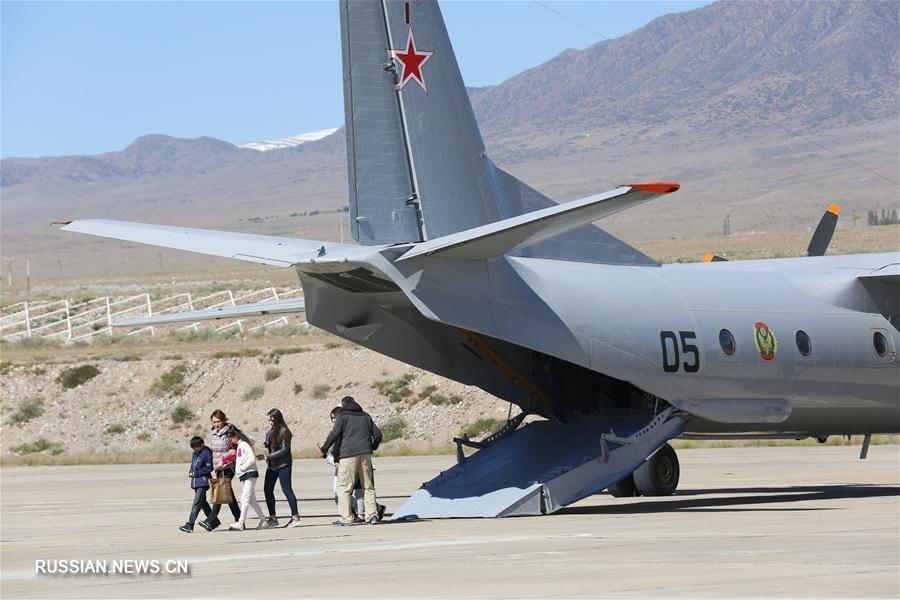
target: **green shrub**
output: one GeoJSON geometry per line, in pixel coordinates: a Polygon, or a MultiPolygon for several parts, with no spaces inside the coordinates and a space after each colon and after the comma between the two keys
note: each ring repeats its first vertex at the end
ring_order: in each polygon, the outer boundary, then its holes
{"type": "Polygon", "coordinates": [[[106,428],[105,433],[111,435],[116,435],[124,433],[126,429],[123,425],[119,424],[114,424],[106,428]]]}
{"type": "Polygon", "coordinates": [[[179,426],[188,422],[196,418],[193,412],[186,404],[178,404],[171,414],[171,419],[174,425],[179,426]]]}
{"type": "Polygon", "coordinates": [[[31,371],[31,374],[35,376],[42,376],[46,374],[47,370],[45,367],[41,366],[34,366],[31,371]]]}
{"type": "Polygon", "coordinates": [[[35,398],[30,400],[24,400],[19,402],[15,410],[10,419],[10,422],[15,425],[20,425],[40,416],[45,412],[44,407],[44,403],[42,399],[35,398]]]}
{"type": "Polygon", "coordinates": [[[309,348],[299,347],[293,348],[281,348],[270,351],[266,359],[260,362],[269,362],[275,364],[280,364],[280,358],[285,355],[307,352],[309,348]]]}
{"type": "Polygon", "coordinates": [[[427,399],[431,404],[439,406],[448,405],[453,405],[461,403],[463,399],[457,395],[452,395],[448,396],[441,394],[433,394],[427,399]]]}
{"type": "Polygon", "coordinates": [[[120,362],[132,362],[141,361],[142,359],[140,356],[132,354],[109,354],[106,358],[113,361],[120,362]]]}
{"type": "Polygon", "coordinates": [[[146,432],[142,432],[136,436],[137,440],[144,442],[148,441],[152,438],[150,434],[146,432]]]}
{"type": "Polygon", "coordinates": [[[280,377],[283,371],[275,367],[269,367],[265,373],[264,378],[266,382],[272,381],[280,377]]]}
{"type": "Polygon", "coordinates": [[[188,372],[188,367],[186,363],[181,363],[174,366],[159,377],[151,386],[149,390],[150,394],[158,397],[166,395],[180,395],[186,388],[184,381],[188,372]]]}
{"type": "Polygon", "coordinates": [[[383,441],[385,444],[394,440],[401,439],[406,435],[408,426],[407,422],[401,417],[392,417],[379,426],[383,434],[383,441]]]}
{"type": "Polygon", "coordinates": [[[325,344],[325,349],[329,350],[339,348],[343,346],[344,344],[334,341],[330,341],[325,344]]]}
{"type": "Polygon", "coordinates": [[[242,398],[245,401],[252,401],[257,400],[263,397],[265,390],[265,386],[262,384],[256,384],[248,389],[243,395],[242,398]]]}
{"type": "Polygon", "coordinates": [[[505,424],[504,420],[489,418],[480,418],[472,423],[464,427],[461,432],[466,434],[470,437],[477,437],[486,434],[491,434],[499,429],[505,424]]]}
{"type": "Polygon", "coordinates": [[[299,395],[303,390],[304,389],[301,383],[297,382],[295,382],[293,386],[293,392],[295,395],[299,395]]]}
{"type": "Polygon", "coordinates": [[[370,388],[377,390],[381,395],[387,396],[394,387],[394,380],[389,380],[379,380],[375,381],[370,384],[370,388]]]}
{"type": "Polygon", "coordinates": [[[169,354],[167,355],[162,356],[163,361],[164,360],[182,360],[183,356],[180,354],[169,354]]]}
{"type": "Polygon", "coordinates": [[[424,387],[418,394],[419,400],[423,400],[427,399],[438,390],[438,386],[431,384],[424,387]]]}
{"type": "Polygon", "coordinates": [[[330,385],[324,384],[318,384],[313,387],[312,394],[313,398],[318,399],[325,399],[331,389],[330,385]]]}
{"type": "Polygon", "coordinates": [[[244,358],[256,356],[261,354],[260,350],[254,349],[241,349],[243,350],[231,351],[219,351],[212,354],[212,358],[216,359],[233,358],[244,358]]]}
{"type": "MultiPolygon", "coordinates": [[[[392,402],[398,402],[412,398],[414,395],[414,391],[410,386],[415,377],[414,375],[408,373],[395,380],[385,380],[375,382],[370,386],[386,397],[392,402]]],[[[417,400],[411,402],[413,405],[417,400]]]]}
{"type": "Polygon", "coordinates": [[[43,452],[49,450],[50,454],[55,456],[60,454],[63,452],[63,448],[62,444],[50,441],[43,437],[31,443],[24,443],[11,448],[13,452],[24,455],[29,454],[33,454],[43,452]]]}
{"type": "Polygon", "coordinates": [[[275,349],[270,352],[270,356],[273,357],[293,354],[307,352],[309,349],[305,347],[295,347],[291,348],[283,348],[275,349]]]}
{"type": "Polygon", "coordinates": [[[86,364],[76,367],[66,369],[57,377],[57,381],[61,384],[64,389],[71,389],[79,386],[99,375],[100,371],[95,365],[86,364]]]}
{"type": "Polygon", "coordinates": [[[8,362],[0,362],[0,375],[5,375],[13,366],[13,364],[8,362]]]}

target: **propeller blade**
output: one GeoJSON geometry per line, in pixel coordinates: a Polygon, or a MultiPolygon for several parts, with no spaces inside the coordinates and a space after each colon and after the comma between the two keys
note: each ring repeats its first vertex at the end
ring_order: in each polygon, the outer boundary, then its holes
{"type": "Polygon", "coordinates": [[[840,212],[840,207],[833,203],[827,209],[820,221],[813,235],[807,250],[807,256],[823,256],[825,253],[831,241],[838,219],[840,212]]]}

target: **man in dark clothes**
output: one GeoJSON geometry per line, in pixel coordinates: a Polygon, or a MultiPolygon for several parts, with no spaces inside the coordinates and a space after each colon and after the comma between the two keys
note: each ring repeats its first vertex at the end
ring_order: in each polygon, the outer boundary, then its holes
{"type": "Polygon", "coordinates": [[[372,452],[377,449],[382,440],[382,433],[369,415],[365,413],[353,397],[347,396],[342,399],[340,412],[336,419],[332,430],[320,448],[321,453],[324,458],[333,444],[339,439],[338,457],[339,455],[338,482],[340,520],[334,522],[334,525],[351,525],[353,520],[350,508],[350,497],[352,493],[355,479],[358,475],[364,487],[365,511],[369,524],[377,524],[379,520],[372,464],[372,452]]]}
{"type": "MultiPolygon", "coordinates": [[[[350,512],[354,523],[362,522],[365,515],[364,502],[364,492],[360,478],[357,476],[354,481],[354,485],[350,500],[350,512]]],[[[338,474],[340,461],[340,456],[341,436],[336,436],[330,451],[330,464],[334,465],[333,498],[336,506],[339,502],[338,474]]],[[[330,419],[333,425],[342,407],[338,406],[332,409],[330,413],[330,419]]],[[[380,522],[386,509],[384,505],[379,503],[377,506],[377,514],[380,522]]],[[[326,456],[326,463],[329,459],[326,456]]]]}

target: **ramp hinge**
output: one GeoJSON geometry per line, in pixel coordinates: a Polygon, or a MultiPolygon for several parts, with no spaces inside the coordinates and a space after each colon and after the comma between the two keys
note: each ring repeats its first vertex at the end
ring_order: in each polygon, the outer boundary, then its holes
{"type": "Polygon", "coordinates": [[[406,203],[407,206],[418,205],[419,201],[417,193],[413,192],[407,199],[405,203],[406,203]]]}
{"type": "Polygon", "coordinates": [[[382,64],[382,68],[384,73],[388,73],[396,76],[396,62],[393,60],[391,60],[382,64]]]}
{"type": "Polygon", "coordinates": [[[601,462],[609,462],[610,452],[608,444],[605,438],[601,437],[601,457],[600,455],[601,462]]]}
{"type": "Polygon", "coordinates": [[[510,435],[517,429],[527,415],[524,411],[513,418],[508,420],[499,430],[479,441],[470,440],[467,433],[463,433],[461,437],[454,437],[452,441],[456,444],[457,452],[457,462],[461,463],[465,461],[466,457],[462,449],[463,446],[474,448],[479,450],[484,449],[510,435]]]}
{"type": "Polygon", "coordinates": [[[634,433],[627,438],[623,438],[616,435],[611,427],[609,433],[601,434],[601,440],[610,442],[621,445],[627,445],[636,443],[660,425],[668,420],[674,413],[674,408],[670,407],[653,418],[648,425],[634,433]]]}

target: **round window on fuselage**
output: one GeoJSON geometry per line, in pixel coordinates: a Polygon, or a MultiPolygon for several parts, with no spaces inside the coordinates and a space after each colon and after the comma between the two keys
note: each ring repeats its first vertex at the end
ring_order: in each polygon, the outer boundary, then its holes
{"type": "Polygon", "coordinates": [[[734,354],[736,350],[736,343],[733,335],[728,329],[722,329],[719,333],[719,339],[722,350],[726,355],[730,356],[734,354]]]}
{"type": "Polygon", "coordinates": [[[889,350],[889,346],[886,338],[882,332],[876,331],[873,335],[873,344],[875,351],[878,355],[883,358],[887,356],[889,350]]]}
{"type": "Polygon", "coordinates": [[[802,356],[807,357],[811,354],[812,351],[811,340],[808,334],[804,331],[798,330],[796,334],[796,342],[798,350],[802,356]]]}

